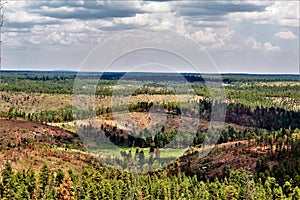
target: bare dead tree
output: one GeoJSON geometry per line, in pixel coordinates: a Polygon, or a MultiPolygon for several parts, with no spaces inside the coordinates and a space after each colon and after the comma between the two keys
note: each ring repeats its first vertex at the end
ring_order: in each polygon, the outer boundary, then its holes
{"type": "MultiPolygon", "coordinates": [[[[1,74],[2,64],[2,30],[4,19],[4,14],[3,9],[4,5],[8,2],[4,2],[3,4],[2,0],[0,0],[0,72],[1,74]]],[[[1,78],[0,81],[1,83],[1,78]]]]}

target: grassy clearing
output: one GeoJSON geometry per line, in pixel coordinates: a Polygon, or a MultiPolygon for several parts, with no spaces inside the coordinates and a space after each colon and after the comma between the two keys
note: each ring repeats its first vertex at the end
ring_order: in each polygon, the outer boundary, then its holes
{"type": "MultiPolygon", "coordinates": [[[[132,147],[133,148],[127,147],[119,147],[115,145],[111,145],[106,143],[103,143],[98,146],[100,148],[94,149],[88,149],[91,153],[91,154],[95,156],[99,156],[103,158],[108,157],[121,157],[121,151],[128,153],[129,153],[130,151],[133,158],[136,154],[137,149],[139,152],[143,151],[144,153],[145,162],[148,162],[149,159],[151,154],[150,153],[150,148],[146,148],[132,147]]],[[[171,161],[184,155],[184,154],[188,149],[189,148],[182,149],[164,148],[160,148],[159,151],[159,158],[161,162],[167,161],[171,161]]],[[[153,157],[155,158],[156,154],[156,149],[153,153],[153,157]]]]}
{"type": "Polygon", "coordinates": [[[50,123],[49,125],[58,127],[64,130],[69,131],[74,133],[78,132],[77,131],[76,125],[74,120],[73,122],[61,123],[50,123]]]}

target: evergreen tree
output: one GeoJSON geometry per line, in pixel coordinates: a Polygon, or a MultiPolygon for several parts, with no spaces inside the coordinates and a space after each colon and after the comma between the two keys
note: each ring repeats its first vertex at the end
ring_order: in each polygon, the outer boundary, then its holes
{"type": "Polygon", "coordinates": [[[64,171],[63,173],[62,169],[59,168],[57,171],[57,173],[55,179],[55,186],[57,187],[63,182],[64,176],[64,171]]]}
{"type": "Polygon", "coordinates": [[[8,162],[7,161],[4,165],[4,169],[2,173],[2,177],[1,194],[2,198],[7,199],[13,199],[15,196],[15,190],[16,192],[15,184],[13,179],[14,177],[14,173],[12,169],[11,164],[8,162]]]}
{"type": "Polygon", "coordinates": [[[62,183],[60,184],[58,192],[58,200],[74,200],[74,196],[73,191],[72,182],[70,177],[67,173],[64,178],[62,183]]]}
{"type": "Polygon", "coordinates": [[[50,171],[47,165],[45,164],[44,164],[41,169],[40,174],[39,172],[40,187],[42,194],[41,194],[43,197],[46,187],[47,186],[48,186],[50,178],[50,171]]]}
{"type": "Polygon", "coordinates": [[[36,186],[36,179],[34,170],[31,168],[27,170],[26,177],[26,182],[27,190],[30,194],[30,195],[31,200],[34,196],[34,194],[36,186]]]}

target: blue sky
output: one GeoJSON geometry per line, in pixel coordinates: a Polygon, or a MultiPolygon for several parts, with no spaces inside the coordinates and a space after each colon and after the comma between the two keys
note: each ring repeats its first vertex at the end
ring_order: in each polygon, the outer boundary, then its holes
{"type": "MultiPolygon", "coordinates": [[[[299,1],[155,1],[50,1],[18,1],[9,0],[4,9],[5,13],[3,32],[2,69],[66,70],[79,70],[82,62],[97,45],[113,35],[129,30],[141,30],[154,28],[158,30],[171,30],[193,39],[206,50],[218,68],[219,72],[228,73],[234,72],[239,73],[299,73],[299,1]]],[[[128,66],[120,64],[116,69],[122,71],[129,70],[128,66]]],[[[183,72],[186,66],[178,66],[183,72]]],[[[129,55],[128,59],[135,59],[129,55]]]]}

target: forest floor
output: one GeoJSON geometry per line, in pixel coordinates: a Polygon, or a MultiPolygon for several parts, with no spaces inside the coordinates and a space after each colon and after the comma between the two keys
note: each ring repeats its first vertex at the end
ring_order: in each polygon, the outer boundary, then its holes
{"type": "Polygon", "coordinates": [[[57,127],[21,120],[12,120],[0,119],[0,151],[1,149],[0,158],[1,164],[8,160],[12,161],[12,165],[14,169],[19,170],[31,168],[38,170],[44,164],[48,164],[51,170],[61,168],[66,170],[71,169],[78,171],[93,164],[97,163],[95,158],[87,153],[77,134],[66,131],[57,127]]]}

